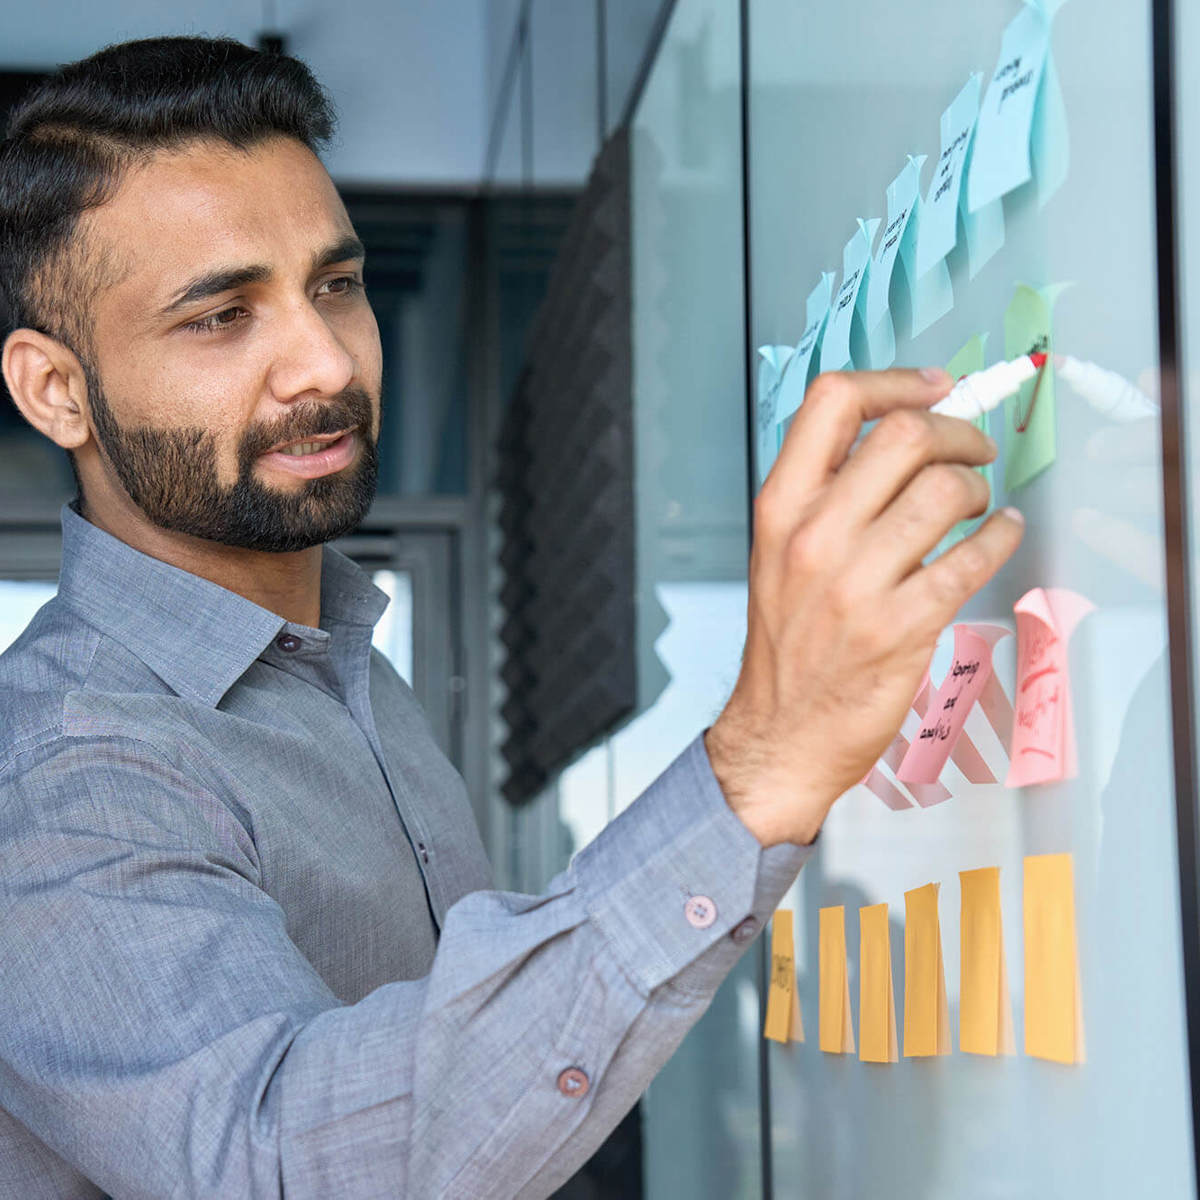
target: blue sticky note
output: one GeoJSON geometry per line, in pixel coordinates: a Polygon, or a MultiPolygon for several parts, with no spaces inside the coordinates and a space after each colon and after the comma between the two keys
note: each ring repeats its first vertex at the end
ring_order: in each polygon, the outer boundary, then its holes
{"type": "Polygon", "coordinates": [[[877,217],[866,221],[859,218],[857,231],[846,244],[843,251],[843,281],[837,292],[821,346],[820,367],[822,371],[841,370],[853,365],[850,342],[854,317],[859,308],[859,298],[866,294],[863,290],[870,274],[871,250],[876,231],[881,223],[877,217]]]}
{"type": "Polygon", "coordinates": [[[781,345],[766,345],[758,348],[757,396],[755,413],[756,439],[756,470],[760,488],[777,456],[777,445],[775,430],[777,421],[776,407],[783,371],[793,353],[793,347],[781,345]]]}
{"type": "Polygon", "coordinates": [[[1031,138],[1031,149],[1035,174],[1038,182],[1039,204],[1044,204],[1066,179],[1069,162],[1069,144],[1066,108],[1052,52],[1048,52],[1041,87],[1037,101],[1031,138]]]}
{"type": "MultiPolygon", "coordinates": [[[[1002,247],[1005,239],[1005,226],[1002,200],[998,198],[974,212],[969,212],[967,203],[968,187],[960,189],[960,212],[962,217],[968,252],[968,278],[974,278],[980,270],[1002,247]]],[[[976,135],[969,144],[964,171],[965,175],[970,172],[974,154],[976,135]]]]}
{"type": "Polygon", "coordinates": [[[807,297],[805,328],[794,354],[788,362],[784,371],[776,407],[776,444],[780,445],[792,418],[803,402],[814,356],[826,327],[831,307],[834,273],[823,272],[820,280],[807,297]]]}
{"type": "Polygon", "coordinates": [[[1037,7],[1026,5],[1010,22],[1002,38],[999,61],[981,105],[967,186],[969,212],[974,213],[1032,179],[1031,138],[1037,98],[1042,82],[1049,46],[1049,31],[1045,16],[1037,7]]]}
{"type": "Polygon", "coordinates": [[[896,356],[895,330],[890,307],[891,284],[898,261],[908,282],[914,336],[952,308],[953,296],[948,269],[941,260],[918,281],[913,265],[920,220],[920,173],[927,156],[910,156],[906,165],[887,188],[887,222],[871,267],[864,322],[868,337],[871,366],[876,369],[891,366],[896,356]]]}
{"type": "Polygon", "coordinates": [[[925,274],[917,275],[916,262],[924,204],[919,195],[919,175],[924,156],[918,159],[910,158],[910,165],[916,165],[911,178],[911,185],[916,195],[911,216],[900,249],[900,256],[909,287],[911,319],[911,334],[914,338],[951,310],[953,306],[953,291],[948,267],[944,259],[939,259],[925,274]]]}
{"type": "Polygon", "coordinates": [[[956,245],[959,202],[965,164],[979,109],[980,79],[979,74],[972,74],[969,80],[942,115],[940,123],[941,150],[921,213],[921,224],[916,257],[916,271],[918,278],[944,259],[956,245]]]}

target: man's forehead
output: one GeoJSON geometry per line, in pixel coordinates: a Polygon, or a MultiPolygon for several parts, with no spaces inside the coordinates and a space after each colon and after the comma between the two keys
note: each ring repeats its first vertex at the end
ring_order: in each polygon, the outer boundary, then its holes
{"type": "Polygon", "coordinates": [[[163,152],[127,172],[107,202],[88,213],[84,240],[116,269],[106,271],[110,288],[134,286],[154,293],[140,296],[139,308],[154,304],[206,269],[252,263],[284,263],[291,258],[303,259],[354,232],[334,185],[317,157],[293,139],[275,139],[244,152],[232,146],[204,144],[163,152]]]}

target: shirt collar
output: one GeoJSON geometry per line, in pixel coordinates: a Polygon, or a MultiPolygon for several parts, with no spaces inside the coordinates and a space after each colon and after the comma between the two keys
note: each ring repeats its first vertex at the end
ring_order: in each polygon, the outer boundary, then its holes
{"type": "MultiPolygon", "coordinates": [[[[58,593],[61,600],[99,630],[122,643],[179,695],[215,707],[231,686],[265,650],[288,622],[278,615],[225,588],[138,551],[80,516],[71,500],[61,508],[63,547],[58,593]]],[[[323,548],[321,588],[322,627],[330,621],[373,627],[390,601],[357,564],[328,544],[323,548]]]]}

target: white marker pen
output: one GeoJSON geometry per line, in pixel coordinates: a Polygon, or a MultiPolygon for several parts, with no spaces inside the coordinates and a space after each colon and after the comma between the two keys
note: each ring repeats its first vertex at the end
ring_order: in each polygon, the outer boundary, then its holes
{"type": "Polygon", "coordinates": [[[930,412],[970,420],[974,420],[995,408],[1020,388],[1022,384],[1034,378],[1045,365],[1048,356],[1044,353],[1032,353],[970,374],[959,380],[945,398],[931,407],[930,412]]]}

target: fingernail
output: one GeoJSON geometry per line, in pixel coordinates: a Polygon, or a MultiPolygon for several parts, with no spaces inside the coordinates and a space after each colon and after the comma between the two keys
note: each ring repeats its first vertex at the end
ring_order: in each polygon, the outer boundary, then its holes
{"type": "Polygon", "coordinates": [[[1023,526],[1025,522],[1023,514],[1019,510],[1014,507],[1006,507],[1001,510],[1006,517],[1023,526]]]}
{"type": "Polygon", "coordinates": [[[993,453],[998,453],[998,445],[994,438],[989,435],[985,434],[985,437],[993,453]]]}
{"type": "Polygon", "coordinates": [[[944,384],[951,382],[949,374],[942,368],[938,367],[925,367],[920,369],[919,373],[923,379],[933,384],[944,384]]]}

